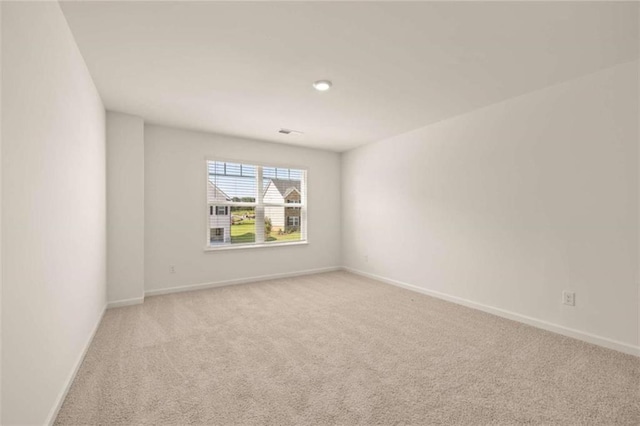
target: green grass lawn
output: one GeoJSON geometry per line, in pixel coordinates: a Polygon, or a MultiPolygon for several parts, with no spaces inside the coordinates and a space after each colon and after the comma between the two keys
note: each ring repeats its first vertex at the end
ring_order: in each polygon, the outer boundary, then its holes
{"type": "Polygon", "coordinates": [[[251,220],[242,221],[236,224],[231,224],[231,244],[246,243],[251,243],[255,242],[255,220],[251,220]]]}
{"type": "Polygon", "coordinates": [[[249,208],[232,207],[231,210],[231,214],[234,215],[238,216],[249,215],[255,215],[255,209],[249,208]]]}
{"type": "Polygon", "coordinates": [[[289,234],[278,235],[278,234],[274,232],[269,237],[266,241],[299,241],[301,238],[300,232],[293,232],[289,234]]]}
{"type": "MultiPolygon", "coordinates": [[[[255,220],[249,219],[231,225],[231,243],[234,244],[251,243],[255,242],[255,220]]],[[[301,237],[300,232],[295,232],[288,234],[278,235],[277,232],[273,232],[266,240],[269,242],[274,241],[299,241],[301,237]]]]}

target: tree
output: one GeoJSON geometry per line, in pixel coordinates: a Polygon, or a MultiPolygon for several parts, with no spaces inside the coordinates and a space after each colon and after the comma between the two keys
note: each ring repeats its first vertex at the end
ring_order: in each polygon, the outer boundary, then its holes
{"type": "Polygon", "coordinates": [[[270,235],[272,228],[272,222],[270,218],[269,217],[265,217],[265,224],[264,229],[265,239],[267,239],[270,235]]]}

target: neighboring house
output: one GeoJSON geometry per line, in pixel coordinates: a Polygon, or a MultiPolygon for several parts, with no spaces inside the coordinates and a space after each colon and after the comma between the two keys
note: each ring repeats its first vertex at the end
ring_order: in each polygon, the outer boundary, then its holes
{"type": "Polygon", "coordinates": [[[231,201],[231,198],[227,195],[209,180],[208,185],[208,205],[209,215],[210,243],[231,243],[231,217],[230,206],[225,206],[215,205],[217,204],[231,201]]]}
{"type": "MultiPolygon", "coordinates": [[[[297,204],[301,204],[301,192],[300,181],[296,180],[278,179],[271,179],[264,190],[264,203],[297,204]]],[[[272,228],[272,232],[292,228],[299,229],[300,223],[300,207],[265,206],[265,217],[271,218],[272,228]]]]}

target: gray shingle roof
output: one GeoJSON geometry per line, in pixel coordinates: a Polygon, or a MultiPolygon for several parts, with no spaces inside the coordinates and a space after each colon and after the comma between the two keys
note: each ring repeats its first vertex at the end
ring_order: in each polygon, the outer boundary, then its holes
{"type": "MultiPolygon", "coordinates": [[[[291,190],[295,189],[300,193],[300,180],[276,179],[271,179],[271,182],[277,189],[283,197],[286,197],[291,190]]],[[[266,186],[265,191],[267,189],[269,185],[266,186]]]]}
{"type": "Polygon", "coordinates": [[[214,184],[210,181],[208,181],[208,203],[211,203],[225,201],[229,201],[232,199],[214,184]]]}

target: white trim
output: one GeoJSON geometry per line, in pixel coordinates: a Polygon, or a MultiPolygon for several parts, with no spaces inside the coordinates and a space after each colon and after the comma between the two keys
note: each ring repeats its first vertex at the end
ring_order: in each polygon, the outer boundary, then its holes
{"type": "Polygon", "coordinates": [[[271,167],[275,168],[284,169],[306,170],[306,166],[278,163],[276,164],[269,161],[265,163],[260,160],[243,159],[243,160],[215,156],[206,155],[205,159],[207,163],[211,161],[218,162],[222,162],[252,166],[271,167]]]}
{"type": "Polygon", "coordinates": [[[475,309],[532,326],[538,328],[607,348],[628,354],[640,357],[640,346],[636,346],[604,337],[584,332],[513,312],[471,301],[466,299],[427,289],[411,284],[373,274],[348,267],[342,267],[343,270],[388,284],[392,285],[437,298],[475,309]]]}
{"type": "MultiPolygon", "coordinates": [[[[257,205],[254,211],[254,244],[265,244],[265,224],[266,216],[265,214],[266,210],[264,204],[264,174],[263,176],[264,166],[256,166],[256,173],[257,195],[256,201],[257,205]]],[[[231,220],[230,233],[234,224],[231,220]]],[[[229,239],[232,241],[231,234],[229,239]]]]}
{"type": "Polygon", "coordinates": [[[107,305],[102,308],[102,312],[92,330],[88,339],[75,363],[72,371],[67,380],[54,405],[50,411],[45,424],[48,425],[53,425],[69,391],[83,362],[87,352],[93,340],[106,311],[107,305]]]}
{"type": "Polygon", "coordinates": [[[236,279],[190,285],[162,289],[150,290],[145,292],[145,297],[152,296],[161,295],[180,292],[184,292],[235,285],[284,278],[317,274],[341,270],[344,268],[337,266],[324,268],[299,271],[295,272],[275,274],[236,279]]]}
{"type": "Polygon", "coordinates": [[[144,296],[142,296],[142,297],[112,301],[107,303],[107,309],[134,305],[141,304],[144,302],[144,296]]]}
{"type": "Polygon", "coordinates": [[[266,248],[264,247],[279,247],[290,246],[303,245],[307,245],[310,243],[307,241],[301,240],[299,241],[293,241],[289,242],[285,241],[276,241],[260,243],[232,244],[228,243],[222,244],[218,247],[211,246],[207,246],[203,249],[205,252],[214,251],[236,250],[241,249],[266,248]]]}

